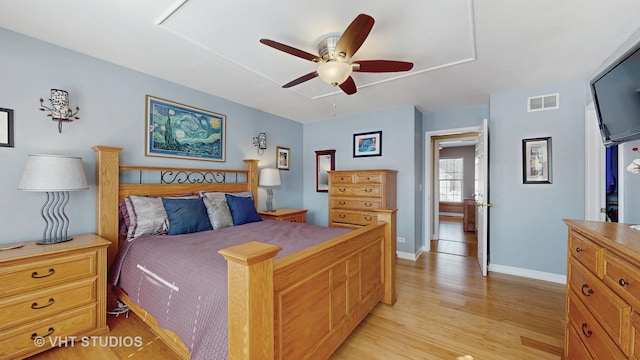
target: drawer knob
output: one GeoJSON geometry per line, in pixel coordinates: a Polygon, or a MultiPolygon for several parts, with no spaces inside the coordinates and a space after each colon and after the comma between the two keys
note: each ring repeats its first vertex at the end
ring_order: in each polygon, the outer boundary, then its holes
{"type": "Polygon", "coordinates": [[[620,279],[619,280],[619,285],[624,287],[625,286],[630,284],[629,282],[622,278],[620,279]]]}
{"type": "Polygon", "coordinates": [[[338,217],[340,218],[344,218],[347,216],[344,214],[339,214],[338,217]]]}
{"type": "Polygon", "coordinates": [[[364,219],[368,221],[371,221],[372,219],[372,217],[370,216],[365,216],[364,219]]]}
{"type": "Polygon", "coordinates": [[[368,193],[371,193],[372,191],[372,189],[370,188],[365,188],[364,191],[368,193]]]}
{"type": "Polygon", "coordinates": [[[33,333],[31,336],[31,340],[35,340],[38,338],[42,338],[47,337],[53,334],[55,330],[53,329],[55,328],[51,327],[48,329],[48,333],[44,335],[38,335],[37,333],[33,333]]]}
{"type": "Polygon", "coordinates": [[[38,279],[39,278],[44,278],[49,276],[54,275],[55,271],[54,268],[51,268],[47,271],[49,272],[45,275],[39,275],[37,271],[32,272],[31,277],[34,278],[38,279]]]}
{"type": "Polygon", "coordinates": [[[575,251],[578,253],[583,252],[581,251],[585,251],[579,247],[576,247],[575,251]]]}
{"type": "Polygon", "coordinates": [[[588,284],[584,283],[586,284],[583,284],[581,290],[583,294],[584,295],[588,297],[589,296],[593,295],[594,292],[593,289],[589,288],[588,284]],[[585,293],[585,289],[587,290],[585,293]]]}
{"type": "Polygon", "coordinates": [[[368,202],[364,204],[366,208],[367,207],[372,207],[372,203],[368,202]]]}
{"type": "Polygon", "coordinates": [[[344,205],[347,203],[344,201],[339,201],[339,203],[338,201],[339,205],[344,205]]]}
{"type": "Polygon", "coordinates": [[[48,303],[45,305],[39,306],[37,302],[32,303],[31,308],[34,309],[42,309],[47,307],[53,305],[55,301],[54,298],[49,298],[48,303]]]}
{"type": "Polygon", "coordinates": [[[590,330],[586,330],[588,326],[587,323],[582,323],[581,328],[581,329],[583,333],[586,337],[590,337],[592,335],[592,331],[590,330]]]}
{"type": "Polygon", "coordinates": [[[339,192],[344,192],[347,190],[344,188],[339,188],[339,190],[338,188],[339,192]]]}

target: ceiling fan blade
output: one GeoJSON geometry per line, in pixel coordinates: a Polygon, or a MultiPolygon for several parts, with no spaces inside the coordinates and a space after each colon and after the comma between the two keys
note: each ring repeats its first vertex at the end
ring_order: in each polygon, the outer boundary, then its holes
{"type": "Polygon", "coordinates": [[[289,82],[289,83],[283,85],[282,87],[285,88],[293,87],[294,86],[312,79],[318,76],[318,72],[314,71],[310,73],[309,73],[289,82]]]}
{"type": "Polygon", "coordinates": [[[337,43],[334,51],[336,55],[343,53],[345,58],[348,59],[352,57],[361,46],[370,32],[375,22],[371,16],[364,14],[359,14],[350,24],[341,36],[337,43]]]}
{"type": "Polygon", "coordinates": [[[397,72],[408,71],[413,68],[413,63],[409,62],[400,61],[384,60],[364,60],[360,61],[356,61],[352,63],[353,71],[360,72],[378,73],[389,72],[397,72]]]}
{"type": "Polygon", "coordinates": [[[307,52],[287,45],[272,40],[266,39],[260,39],[261,43],[276,49],[295,56],[302,58],[306,60],[317,62],[320,59],[315,55],[307,52]]]}
{"type": "Polygon", "coordinates": [[[342,91],[349,95],[355,94],[357,92],[357,88],[355,83],[352,77],[350,76],[349,76],[346,81],[339,85],[342,91]]]}

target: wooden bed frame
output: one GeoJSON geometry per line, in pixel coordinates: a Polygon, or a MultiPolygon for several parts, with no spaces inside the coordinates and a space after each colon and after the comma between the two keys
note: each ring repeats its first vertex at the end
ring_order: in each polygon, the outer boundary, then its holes
{"type": "MultiPolygon", "coordinates": [[[[396,300],[395,290],[396,236],[395,221],[396,209],[384,209],[377,211],[378,223],[358,229],[303,250],[274,260],[281,247],[252,241],[218,251],[228,261],[228,331],[229,359],[241,359],[328,358],[350,334],[379,301],[392,306],[396,300]]],[[[119,165],[119,154],[122,148],[95,145],[96,159],[97,209],[97,234],[113,242],[108,251],[108,264],[112,263],[120,244],[118,218],[118,202],[130,195],[153,195],[158,196],[187,193],[201,190],[230,192],[251,191],[256,195],[258,180],[258,160],[245,160],[245,170],[230,170],[171,168],[119,165]],[[247,180],[239,183],[155,184],[120,184],[120,172],[125,170],[154,171],[216,172],[239,175],[247,180]]],[[[159,327],[157,321],[141,307],[131,301],[125,292],[116,287],[117,296],[178,354],[187,360],[190,356],[188,349],[174,332],[159,327]]]]}

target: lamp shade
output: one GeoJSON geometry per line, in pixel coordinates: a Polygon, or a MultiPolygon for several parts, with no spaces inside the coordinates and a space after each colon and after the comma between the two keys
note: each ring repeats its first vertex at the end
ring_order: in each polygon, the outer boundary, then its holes
{"type": "Polygon", "coordinates": [[[317,70],[318,75],[323,81],[333,85],[337,85],[341,84],[348,79],[352,71],[351,65],[345,62],[335,61],[329,61],[318,65],[317,70]]]}
{"type": "Polygon", "coordinates": [[[27,191],[64,191],[87,190],[88,186],[81,157],[73,157],[50,155],[29,155],[25,169],[21,181],[17,189],[27,191]]]}
{"type": "Polygon", "coordinates": [[[281,185],[280,174],[278,169],[270,168],[260,169],[259,178],[259,186],[277,186],[281,185]]]}

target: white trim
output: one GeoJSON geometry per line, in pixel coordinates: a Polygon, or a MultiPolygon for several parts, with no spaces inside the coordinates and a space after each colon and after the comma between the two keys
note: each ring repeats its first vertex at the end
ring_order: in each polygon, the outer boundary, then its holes
{"type": "Polygon", "coordinates": [[[161,25],[181,7],[189,0],[177,0],[166,9],[159,17],[154,20],[154,24],[157,26],[161,25]]]}
{"type": "Polygon", "coordinates": [[[594,104],[590,103],[585,108],[585,127],[586,131],[585,152],[585,220],[600,221],[604,221],[605,217],[600,208],[605,208],[605,180],[606,156],[604,147],[602,145],[602,140],[599,128],[597,124],[597,119],[594,104]]]}
{"type": "Polygon", "coordinates": [[[560,284],[566,284],[566,275],[557,274],[522,268],[513,267],[509,266],[490,263],[488,271],[492,272],[501,273],[511,275],[552,282],[560,284]]]}
{"type": "Polygon", "coordinates": [[[398,258],[403,259],[415,261],[421,256],[424,251],[424,247],[420,247],[416,252],[417,253],[410,253],[406,252],[396,251],[396,254],[398,258]]]}

